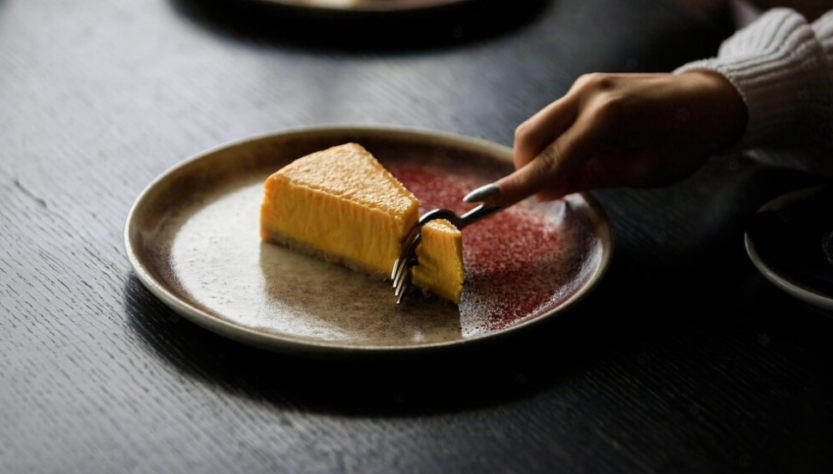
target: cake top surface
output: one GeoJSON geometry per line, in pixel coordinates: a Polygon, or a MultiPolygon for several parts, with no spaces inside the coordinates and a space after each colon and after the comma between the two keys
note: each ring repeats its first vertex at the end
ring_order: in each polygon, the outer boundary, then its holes
{"type": "Polygon", "coordinates": [[[403,213],[419,205],[418,200],[363,147],[355,143],[347,143],[307,155],[294,161],[274,174],[271,178],[288,180],[291,185],[329,194],[354,203],[386,212],[403,213]]]}
{"type": "Polygon", "coordinates": [[[439,219],[428,222],[423,229],[423,234],[427,228],[430,233],[432,231],[438,234],[447,234],[450,236],[457,236],[462,234],[453,224],[447,220],[443,219],[439,219]]]}

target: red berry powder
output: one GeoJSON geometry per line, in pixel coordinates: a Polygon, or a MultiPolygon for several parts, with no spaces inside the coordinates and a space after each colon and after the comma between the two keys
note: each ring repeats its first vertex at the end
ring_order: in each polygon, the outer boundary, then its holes
{"type": "MultiPolygon", "coordinates": [[[[535,203],[529,200],[500,212],[462,230],[465,281],[459,307],[463,334],[469,337],[506,328],[536,317],[560,305],[579,289],[596,265],[591,264],[600,253],[591,251],[598,247],[586,216],[571,210],[569,202],[535,203]]],[[[479,179],[424,165],[394,162],[385,165],[421,202],[420,215],[436,208],[447,208],[461,214],[475,206],[461,201],[467,193],[486,183],[479,179]]]]}

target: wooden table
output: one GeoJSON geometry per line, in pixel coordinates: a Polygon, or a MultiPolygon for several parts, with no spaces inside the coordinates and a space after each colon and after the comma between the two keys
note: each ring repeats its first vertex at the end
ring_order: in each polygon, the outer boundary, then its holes
{"type": "Polygon", "coordinates": [[[723,31],[670,3],[657,0],[559,0],[505,12],[503,29],[487,27],[470,16],[432,21],[387,41],[398,29],[376,32],[386,48],[363,45],[345,29],[332,38],[297,17],[288,22],[267,13],[250,15],[189,1],[0,0],[0,467],[1,473],[242,472],[831,472],[833,462],[832,321],[777,290],[754,269],[744,251],[741,219],[778,194],[814,182],[801,174],[763,168],[740,157],[717,157],[689,181],[665,189],[594,192],[610,214],[618,244],[612,266],[598,290],[565,318],[494,353],[398,364],[361,364],[305,360],[248,348],[202,329],[175,315],[133,277],[122,246],[122,230],[129,205],[152,179],[182,159],[215,145],[266,131],[327,123],[384,123],[435,129],[511,144],[515,125],[564,92],[579,74],[592,71],[664,71],[716,51],[723,31]]]}

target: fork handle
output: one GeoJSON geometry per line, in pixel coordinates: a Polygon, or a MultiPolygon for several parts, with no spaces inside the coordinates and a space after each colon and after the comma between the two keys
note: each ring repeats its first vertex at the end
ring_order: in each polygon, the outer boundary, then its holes
{"type": "Polygon", "coordinates": [[[484,218],[504,208],[500,206],[494,206],[483,204],[459,217],[455,225],[460,230],[469,225],[479,221],[484,218]]]}

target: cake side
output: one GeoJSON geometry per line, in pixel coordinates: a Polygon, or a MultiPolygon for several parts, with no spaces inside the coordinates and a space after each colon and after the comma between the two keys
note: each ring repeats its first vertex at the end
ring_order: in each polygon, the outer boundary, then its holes
{"type": "Polygon", "coordinates": [[[368,275],[375,279],[382,281],[390,278],[390,273],[383,272],[376,268],[371,267],[362,262],[349,259],[349,258],[336,256],[330,253],[325,252],[316,246],[305,242],[300,241],[278,231],[269,229],[264,227],[262,231],[266,236],[263,241],[269,243],[276,244],[297,252],[329,263],[341,265],[346,267],[354,271],[368,275]]]}
{"type": "Polygon", "coordinates": [[[412,282],[425,292],[432,293],[442,298],[459,303],[464,281],[464,274],[462,252],[462,233],[447,220],[436,220],[428,223],[421,229],[422,239],[416,251],[419,263],[412,269],[412,282]]]}

